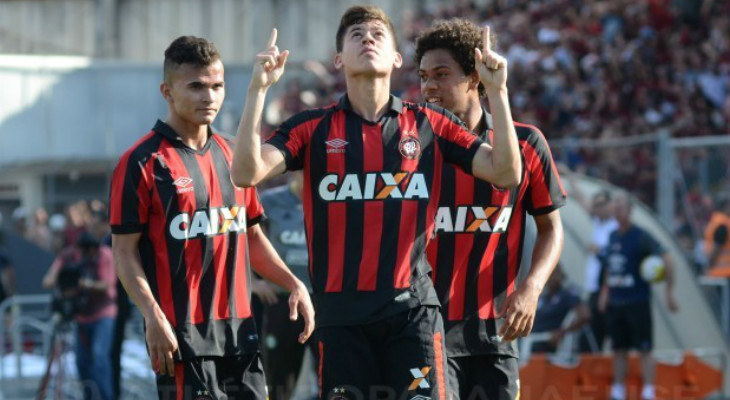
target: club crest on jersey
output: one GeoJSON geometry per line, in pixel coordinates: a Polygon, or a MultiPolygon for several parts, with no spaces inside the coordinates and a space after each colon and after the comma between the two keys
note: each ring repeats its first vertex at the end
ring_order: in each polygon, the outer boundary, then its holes
{"type": "Polygon", "coordinates": [[[170,222],[168,231],[172,237],[178,240],[185,240],[200,237],[207,237],[234,232],[246,232],[247,225],[245,209],[244,207],[233,206],[235,207],[224,207],[199,210],[193,213],[192,216],[188,213],[181,213],[172,218],[170,222]]]}
{"type": "Polygon", "coordinates": [[[342,178],[337,174],[327,174],[319,183],[318,190],[320,198],[325,201],[366,200],[405,199],[429,199],[429,194],[424,175],[420,173],[399,172],[395,174],[389,173],[365,173],[362,181],[357,174],[345,174],[342,178]]]}
{"type": "Polygon", "coordinates": [[[190,186],[193,182],[192,178],[186,177],[178,177],[173,183],[173,185],[177,187],[177,193],[179,194],[189,192],[194,190],[194,187],[190,186]]]}
{"type": "Polygon", "coordinates": [[[327,146],[327,153],[345,153],[345,146],[350,143],[340,138],[337,138],[326,141],[325,142],[327,146]]]}
{"type": "Polygon", "coordinates": [[[505,232],[509,224],[512,211],[512,206],[490,206],[486,207],[476,206],[459,206],[454,209],[451,207],[439,207],[435,219],[435,232],[458,233],[472,233],[485,232],[498,233],[505,232]],[[493,225],[490,222],[492,219],[493,225]]]}
{"type": "Polygon", "coordinates": [[[420,158],[421,154],[421,145],[420,141],[417,136],[406,135],[400,140],[399,145],[399,150],[403,157],[413,160],[420,158]]]}

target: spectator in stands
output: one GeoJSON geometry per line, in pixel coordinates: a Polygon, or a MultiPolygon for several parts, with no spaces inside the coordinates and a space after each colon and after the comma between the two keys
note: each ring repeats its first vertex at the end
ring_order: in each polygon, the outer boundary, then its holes
{"type": "Polygon", "coordinates": [[[84,399],[89,400],[114,400],[111,360],[110,355],[117,309],[116,302],[116,277],[111,249],[103,245],[89,233],[83,233],[79,238],[76,245],[63,251],[54,261],[43,280],[43,286],[50,289],[56,287],[63,270],[77,269],[80,278],[72,296],[77,307],[74,317],[77,324],[76,347],[76,362],[79,375],[84,385],[84,399]]]}
{"type": "Polygon", "coordinates": [[[44,208],[39,208],[32,214],[32,220],[27,229],[25,237],[27,239],[41,248],[47,251],[52,251],[52,235],[48,225],[48,214],[44,208]]]}
{"type": "Polygon", "coordinates": [[[611,400],[626,400],[626,379],[628,367],[628,350],[633,349],[640,351],[643,384],[641,400],[655,400],[654,380],[655,376],[654,361],[651,354],[653,343],[652,317],[650,300],[651,290],[650,283],[643,279],[639,269],[643,260],[652,255],[662,256],[665,270],[666,290],[666,306],[672,312],[679,310],[673,293],[674,283],[673,263],[670,256],[647,232],[635,225],[631,220],[632,203],[627,193],[621,192],[614,200],[615,216],[618,222],[618,229],[611,233],[608,244],[600,255],[604,272],[604,278],[599,301],[599,309],[606,312],[607,331],[610,336],[614,352],[614,382],[611,388],[611,400]]]}
{"type": "Polygon", "coordinates": [[[585,245],[585,249],[588,255],[585,273],[585,290],[588,294],[588,305],[590,309],[590,330],[581,335],[580,346],[580,352],[600,352],[603,348],[605,333],[605,315],[598,308],[598,301],[601,284],[601,264],[597,256],[600,251],[607,245],[610,233],[618,229],[618,223],[613,216],[610,191],[602,190],[593,195],[589,204],[575,178],[574,174],[568,174],[571,185],[571,196],[589,213],[592,223],[592,232],[590,238],[585,245]]]}
{"type": "Polygon", "coordinates": [[[535,342],[532,346],[532,352],[545,352],[554,353],[567,333],[578,331],[586,325],[590,319],[590,313],[587,306],[582,302],[578,290],[565,284],[565,272],[559,263],[552,273],[538,302],[537,311],[532,334],[549,333],[550,337],[548,341],[535,342]],[[572,311],[574,315],[566,324],[566,318],[572,311]]]}

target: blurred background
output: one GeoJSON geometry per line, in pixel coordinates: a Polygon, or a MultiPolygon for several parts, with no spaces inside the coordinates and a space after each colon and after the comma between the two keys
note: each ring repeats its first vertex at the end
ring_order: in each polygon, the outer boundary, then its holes
{"type": "MultiPolygon", "coordinates": [[[[420,101],[418,74],[412,60],[414,38],[435,19],[457,16],[490,25],[497,36],[497,51],[508,58],[510,99],[514,120],[538,126],[547,137],[572,200],[562,212],[566,231],[566,251],[562,260],[568,279],[585,293],[586,238],[592,234],[590,211],[574,199],[576,190],[585,199],[602,190],[626,190],[643,205],[635,209],[635,221],[652,232],[674,255],[679,279],[677,293],[682,308],[679,314],[669,315],[658,300],[655,309],[657,351],[675,365],[690,352],[721,372],[726,370],[730,332],[730,290],[726,279],[707,276],[706,227],[721,198],[730,192],[730,2],[723,0],[386,0],[366,2],[381,6],[395,22],[405,64],[393,77],[393,92],[408,100],[420,101]]],[[[0,337],[0,398],[31,398],[52,341],[47,312],[48,292],[41,288],[41,280],[59,250],[73,245],[83,231],[109,232],[104,218],[112,170],[122,152],[151,129],[156,119],[165,117],[167,108],[159,92],[164,50],[177,35],[197,35],[216,42],[225,65],[227,97],[215,125],[220,130],[234,134],[245,98],[252,57],[267,41],[272,27],[279,27],[279,48],[292,51],[285,76],[270,92],[264,118],[269,130],[299,110],[335,102],[344,92],[344,79],[332,67],[335,31],[341,14],[354,0],[0,0],[0,227],[4,237],[0,249],[14,270],[14,303],[8,299],[0,309],[0,318],[5,318],[0,337]],[[26,361],[22,357],[38,356],[37,367],[26,361]],[[12,387],[9,382],[26,383],[12,387]]],[[[128,325],[127,363],[125,398],[145,398],[152,386],[138,317],[128,325]]],[[[703,392],[701,398],[723,398],[729,391],[724,382],[703,392]]],[[[690,386],[703,387],[700,377],[685,375],[690,366],[679,379],[690,386]]],[[[671,389],[666,398],[701,396],[671,389]]],[[[574,351],[566,350],[563,364],[575,365],[574,351]]],[[[535,388],[527,398],[542,398],[535,388]]]]}

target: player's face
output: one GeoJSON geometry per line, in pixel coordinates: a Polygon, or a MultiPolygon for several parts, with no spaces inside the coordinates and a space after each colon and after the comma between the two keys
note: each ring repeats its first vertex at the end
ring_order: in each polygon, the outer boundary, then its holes
{"type": "Polygon", "coordinates": [[[424,101],[446,108],[459,116],[467,111],[469,96],[474,90],[478,90],[478,83],[474,84],[474,78],[465,74],[460,66],[446,49],[434,49],[426,52],[421,59],[419,70],[421,93],[424,101]]]}
{"type": "Polygon", "coordinates": [[[197,125],[209,125],[215,120],[225,96],[224,75],[224,69],[221,60],[216,60],[208,66],[200,68],[189,64],[183,64],[170,74],[169,81],[162,84],[162,92],[169,105],[172,118],[178,118],[190,124],[197,125]]]}
{"type": "Polygon", "coordinates": [[[388,76],[394,68],[399,68],[402,64],[402,57],[395,49],[393,36],[385,23],[377,20],[372,20],[350,26],[347,30],[343,39],[342,51],[335,56],[335,66],[339,69],[344,69],[347,74],[358,75],[388,76]]]}

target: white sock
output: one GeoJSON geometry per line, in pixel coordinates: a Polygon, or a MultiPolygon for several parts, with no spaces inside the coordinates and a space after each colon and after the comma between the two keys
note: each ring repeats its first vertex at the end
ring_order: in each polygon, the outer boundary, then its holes
{"type": "Polygon", "coordinates": [[[655,388],[653,384],[644,384],[642,390],[641,399],[644,400],[654,400],[655,398],[655,388]]]}
{"type": "Polygon", "coordinates": [[[626,391],[625,384],[617,383],[613,383],[611,387],[611,399],[618,400],[625,400],[626,398],[626,391]]]}

